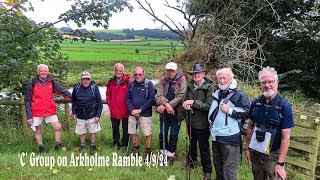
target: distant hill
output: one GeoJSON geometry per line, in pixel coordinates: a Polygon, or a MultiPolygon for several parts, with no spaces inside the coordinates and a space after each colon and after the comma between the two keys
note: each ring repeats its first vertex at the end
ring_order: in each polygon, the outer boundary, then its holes
{"type": "Polygon", "coordinates": [[[93,39],[107,41],[116,40],[137,39],[151,39],[174,40],[179,40],[179,38],[176,34],[171,31],[167,30],[153,29],[135,30],[131,29],[115,30],[99,30],[91,31],[84,29],[78,29],[74,30],[68,27],[63,27],[59,29],[61,32],[74,37],[86,37],[84,38],[92,37],[93,39]]]}

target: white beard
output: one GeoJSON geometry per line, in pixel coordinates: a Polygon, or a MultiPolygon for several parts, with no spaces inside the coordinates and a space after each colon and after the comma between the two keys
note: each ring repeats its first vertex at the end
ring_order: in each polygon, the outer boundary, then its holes
{"type": "Polygon", "coordinates": [[[263,92],[264,96],[267,97],[272,97],[274,95],[275,91],[271,90],[270,90],[263,92]]]}
{"type": "Polygon", "coordinates": [[[227,84],[225,85],[218,85],[219,89],[224,90],[226,90],[229,86],[231,84],[227,84]]]}

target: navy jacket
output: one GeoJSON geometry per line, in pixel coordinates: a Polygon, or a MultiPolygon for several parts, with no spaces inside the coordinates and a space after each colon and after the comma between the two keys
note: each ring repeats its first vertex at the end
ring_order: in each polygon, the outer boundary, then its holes
{"type": "Polygon", "coordinates": [[[101,115],[103,106],[99,89],[92,81],[90,85],[86,88],[81,84],[76,85],[73,90],[72,95],[72,114],[76,114],[78,119],[89,119],[95,117],[100,117],[101,115]]]}
{"type": "Polygon", "coordinates": [[[145,87],[146,87],[145,83],[146,79],[144,79],[141,83],[137,83],[135,80],[130,83],[127,94],[126,95],[126,102],[129,112],[130,112],[135,109],[141,109],[141,113],[140,115],[144,117],[148,117],[152,116],[152,106],[154,102],[155,98],[155,92],[153,83],[150,80],[148,83],[148,89],[146,93],[146,91],[145,87]],[[147,93],[148,93],[147,97],[146,94],[147,93]]]}

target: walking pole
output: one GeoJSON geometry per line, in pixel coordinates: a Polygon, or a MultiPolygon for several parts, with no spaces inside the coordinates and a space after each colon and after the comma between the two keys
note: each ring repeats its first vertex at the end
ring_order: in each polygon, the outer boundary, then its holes
{"type": "MultiPolygon", "coordinates": [[[[186,142],[185,140],[186,144],[185,142],[186,148],[186,158],[185,156],[186,163],[185,167],[186,173],[186,180],[190,180],[190,177],[188,175],[188,170],[187,172],[188,164],[189,148],[190,138],[188,133],[188,129],[187,122],[186,123],[186,142]]],[[[186,119],[188,116],[188,114],[186,110],[186,119]]],[[[190,122],[190,118],[188,118],[189,120],[190,122]]]]}
{"type": "MultiPolygon", "coordinates": [[[[133,142],[133,140],[131,140],[132,139],[132,135],[131,135],[128,142],[127,151],[127,156],[129,156],[129,151],[130,147],[129,147],[131,143],[130,144],[130,140],[133,142]]],[[[137,120],[136,127],[136,133],[138,136],[138,126],[139,128],[138,123],[138,119],[136,116],[136,122],[137,120]]]]}
{"type": "Polygon", "coordinates": [[[192,159],[191,153],[191,149],[192,133],[192,121],[191,123],[192,118],[191,120],[192,114],[193,113],[192,106],[189,111],[189,125],[190,123],[189,128],[189,143],[188,152],[189,150],[188,157],[188,171],[187,180],[190,180],[191,174],[191,166],[194,166],[194,163],[192,159]]]}
{"type": "Polygon", "coordinates": [[[163,111],[162,116],[162,122],[163,120],[162,125],[163,130],[162,131],[163,135],[162,140],[163,138],[163,144],[164,158],[167,158],[167,153],[165,143],[166,145],[165,138],[165,128],[164,130],[165,127],[164,126],[165,116],[163,111]]]}
{"type": "Polygon", "coordinates": [[[128,157],[129,155],[129,151],[132,137],[131,133],[130,135],[127,147],[127,152],[126,153],[128,157]]]}

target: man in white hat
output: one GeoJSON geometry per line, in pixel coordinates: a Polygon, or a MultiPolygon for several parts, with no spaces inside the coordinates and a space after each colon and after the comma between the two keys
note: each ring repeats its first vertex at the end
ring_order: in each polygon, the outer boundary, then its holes
{"type": "Polygon", "coordinates": [[[158,106],[157,110],[160,114],[160,131],[159,138],[161,153],[167,156],[169,165],[173,162],[176,150],[179,132],[181,123],[179,122],[183,119],[179,119],[180,115],[178,114],[178,110],[179,106],[182,106],[181,101],[183,99],[186,89],[186,80],[182,73],[178,71],[177,64],[173,62],[168,62],[165,67],[166,71],[166,75],[159,79],[159,87],[157,90],[156,98],[155,99],[158,106]],[[168,133],[171,126],[170,133],[170,138],[168,141],[168,133]]]}

